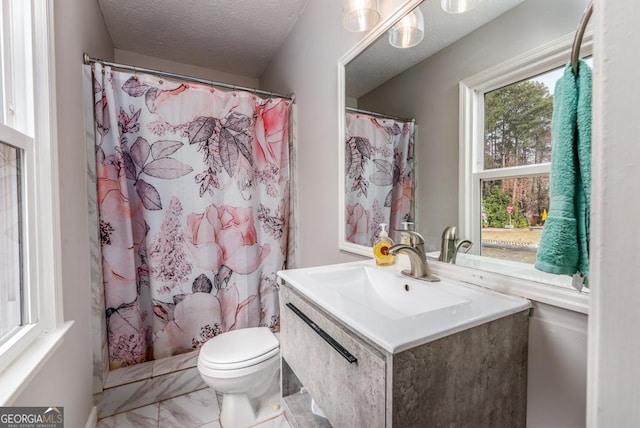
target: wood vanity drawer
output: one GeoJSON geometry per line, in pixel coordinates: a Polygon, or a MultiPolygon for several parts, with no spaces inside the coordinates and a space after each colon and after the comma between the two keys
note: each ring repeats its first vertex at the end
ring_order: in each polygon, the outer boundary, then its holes
{"type": "Polygon", "coordinates": [[[359,339],[348,333],[301,297],[286,284],[280,288],[281,314],[281,325],[280,342],[281,354],[301,382],[310,392],[312,396],[334,427],[385,427],[385,361],[383,356],[359,339]],[[334,348],[344,348],[348,353],[340,353],[334,348]],[[320,335],[325,332],[330,338],[326,340],[320,335]],[[349,362],[349,354],[358,361],[349,362]],[[331,339],[338,343],[335,347],[330,344],[331,339]],[[311,322],[311,327],[304,319],[311,322]]]}

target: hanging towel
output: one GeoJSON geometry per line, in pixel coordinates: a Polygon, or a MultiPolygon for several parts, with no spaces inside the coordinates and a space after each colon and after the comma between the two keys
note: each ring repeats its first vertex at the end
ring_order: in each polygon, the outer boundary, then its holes
{"type": "Polygon", "coordinates": [[[591,179],[591,97],[592,90],[591,70],[585,62],[579,61],[578,76],[574,75],[570,64],[566,67],[563,75],[556,84],[554,95],[554,108],[552,120],[552,154],[550,184],[550,207],[537,254],[536,269],[550,273],[572,275],[579,273],[584,277],[584,284],[588,284],[590,195],[591,179]]]}

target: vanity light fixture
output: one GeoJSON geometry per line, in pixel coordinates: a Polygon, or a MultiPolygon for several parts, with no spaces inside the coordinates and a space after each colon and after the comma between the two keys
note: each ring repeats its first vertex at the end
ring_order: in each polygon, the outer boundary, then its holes
{"type": "Polygon", "coordinates": [[[466,12],[476,7],[482,0],[441,0],[441,6],[444,11],[450,14],[457,14],[466,12]]]}
{"type": "Polygon", "coordinates": [[[378,8],[378,0],[343,0],[343,24],[346,29],[352,32],[358,32],[367,31],[377,24],[380,18],[380,14],[378,8]]]}
{"type": "Polygon", "coordinates": [[[389,41],[391,45],[397,48],[409,48],[417,45],[424,39],[424,19],[423,14],[419,7],[416,7],[415,9],[406,15],[389,30],[389,41]]]}

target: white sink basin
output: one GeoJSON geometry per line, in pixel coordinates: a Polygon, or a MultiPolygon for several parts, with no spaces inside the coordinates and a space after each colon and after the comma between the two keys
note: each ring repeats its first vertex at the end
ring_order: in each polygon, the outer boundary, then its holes
{"type": "Polygon", "coordinates": [[[332,289],[344,298],[349,300],[354,304],[362,305],[370,308],[376,313],[393,320],[413,316],[427,312],[462,304],[469,303],[469,299],[442,290],[406,276],[399,277],[396,271],[386,268],[378,268],[374,266],[345,264],[330,266],[307,272],[307,274],[317,280],[314,286],[327,287],[332,289]]]}
{"type": "Polygon", "coordinates": [[[280,271],[278,276],[327,312],[387,351],[395,353],[532,307],[527,300],[508,296],[458,282],[444,279],[439,282],[424,282],[400,274],[401,266],[379,267],[372,261],[367,261],[280,271]]]}

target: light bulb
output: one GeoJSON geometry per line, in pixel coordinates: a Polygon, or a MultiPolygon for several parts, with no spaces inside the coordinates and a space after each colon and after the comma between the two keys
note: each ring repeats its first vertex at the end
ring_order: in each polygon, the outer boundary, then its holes
{"type": "Polygon", "coordinates": [[[406,15],[389,30],[389,41],[391,45],[397,48],[409,48],[417,45],[424,39],[424,18],[422,12],[419,7],[418,7],[406,15]]]}
{"type": "Polygon", "coordinates": [[[353,32],[360,32],[369,30],[379,21],[380,17],[378,9],[377,0],[343,0],[343,24],[346,29],[353,32]]]}
{"type": "Polygon", "coordinates": [[[441,6],[444,11],[450,14],[454,14],[463,13],[468,11],[476,7],[482,0],[441,0],[441,6]]]}

